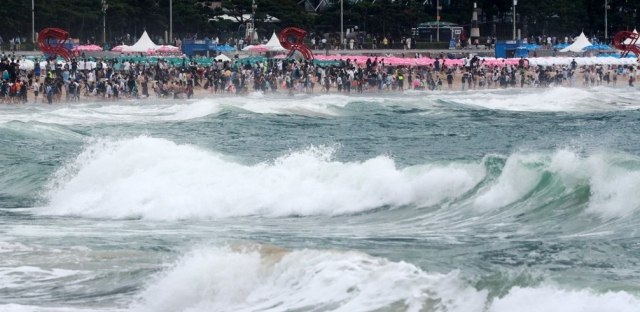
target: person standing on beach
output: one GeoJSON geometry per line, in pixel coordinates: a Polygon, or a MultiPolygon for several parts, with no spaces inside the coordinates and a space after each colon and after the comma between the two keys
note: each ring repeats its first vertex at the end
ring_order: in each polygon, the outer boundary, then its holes
{"type": "Polygon", "coordinates": [[[75,79],[72,79],[69,88],[71,95],[71,100],[72,102],[75,101],[79,102],[80,85],[79,84],[75,79]]]}
{"type": "Polygon", "coordinates": [[[51,105],[53,100],[53,89],[51,85],[52,84],[47,84],[47,86],[45,88],[48,104],[51,105]]]}
{"type": "Polygon", "coordinates": [[[113,92],[113,90],[112,85],[110,81],[107,81],[106,84],[106,89],[105,93],[106,97],[110,100],[112,100],[113,92]]]}
{"type": "Polygon", "coordinates": [[[39,79],[41,75],[41,67],[39,61],[36,59],[34,66],[34,74],[36,79],[39,79]]]}
{"type": "Polygon", "coordinates": [[[148,88],[148,78],[145,77],[141,84],[142,90],[142,95],[146,97],[147,98],[149,97],[148,88]]]}
{"type": "Polygon", "coordinates": [[[466,71],[464,74],[463,72],[461,79],[461,83],[462,91],[465,91],[466,75],[466,71]]]}
{"type": "Polygon", "coordinates": [[[26,82],[27,81],[22,81],[20,88],[20,91],[21,99],[24,104],[28,103],[28,96],[27,98],[28,88],[26,82]]]}
{"type": "Polygon", "coordinates": [[[39,93],[39,84],[37,79],[32,85],[34,93],[34,103],[37,103],[37,101],[39,93]]]}
{"type": "Polygon", "coordinates": [[[398,75],[397,77],[398,81],[398,85],[399,91],[403,91],[404,80],[404,76],[402,68],[398,70],[398,75]]]}

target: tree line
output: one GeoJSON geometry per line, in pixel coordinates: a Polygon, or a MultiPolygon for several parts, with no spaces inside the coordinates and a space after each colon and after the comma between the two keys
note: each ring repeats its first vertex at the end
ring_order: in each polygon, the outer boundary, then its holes
{"type": "MultiPolygon", "coordinates": [[[[252,15],[252,0],[199,1],[195,0],[106,0],[107,8],[103,11],[103,0],[35,0],[35,32],[48,27],[56,27],[69,31],[74,38],[80,38],[82,42],[102,44],[103,18],[105,18],[107,43],[115,42],[128,34],[135,39],[145,30],[153,37],[164,37],[165,32],[169,30],[170,2],[172,3],[174,37],[196,36],[200,38],[218,36],[223,38],[240,37],[244,34],[244,14],[252,15]],[[231,15],[233,20],[216,19],[224,13],[231,15]]],[[[582,30],[589,36],[604,37],[605,23],[604,0],[519,0],[516,9],[516,23],[525,36],[575,36],[582,30]]],[[[436,0],[396,0],[360,1],[356,3],[344,0],[344,27],[383,37],[398,38],[412,35],[411,30],[423,22],[436,21],[436,0]]],[[[307,13],[297,0],[256,0],[255,20],[258,33],[263,37],[269,37],[272,32],[287,27],[299,27],[317,34],[337,34],[340,29],[340,7],[339,3],[317,13],[307,13]],[[266,22],[267,15],[280,19],[277,23],[266,22]]],[[[513,0],[442,0],[441,20],[469,26],[474,4],[481,10],[480,19],[481,35],[509,38],[511,34],[513,0]]],[[[5,40],[17,36],[31,40],[32,14],[31,0],[3,0],[0,6],[0,36],[5,40]]],[[[607,31],[610,38],[619,30],[633,30],[640,19],[640,1],[618,0],[609,0],[607,31]]]]}

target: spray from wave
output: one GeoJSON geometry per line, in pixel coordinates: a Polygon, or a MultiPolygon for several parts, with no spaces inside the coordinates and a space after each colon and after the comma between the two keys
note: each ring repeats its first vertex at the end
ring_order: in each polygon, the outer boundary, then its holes
{"type": "Polygon", "coordinates": [[[354,213],[384,206],[423,205],[434,205],[444,200],[456,197],[473,187],[482,179],[484,170],[481,165],[420,166],[398,169],[391,158],[380,156],[361,163],[345,163],[330,161],[333,148],[315,147],[283,156],[271,162],[247,165],[231,161],[219,154],[186,145],[179,145],[163,139],[139,138],[116,141],[105,140],[91,145],[70,164],[57,171],[53,178],[48,195],[49,204],[43,213],[80,215],[95,217],[124,218],[137,217],[166,220],[189,218],[242,216],[253,215],[275,216],[354,213]]]}
{"type": "Polygon", "coordinates": [[[291,251],[271,246],[257,245],[242,245],[231,247],[199,247],[186,254],[169,268],[151,281],[130,309],[141,312],[186,311],[192,312],[209,311],[421,311],[448,312],[483,312],[540,311],[564,312],[635,311],[640,301],[638,297],[626,292],[596,292],[590,289],[574,290],[553,286],[548,282],[530,286],[515,286],[499,297],[490,294],[489,290],[473,287],[456,270],[446,274],[426,272],[411,264],[403,262],[394,262],[357,252],[310,250],[297,250],[291,251]]]}
{"type": "Polygon", "coordinates": [[[391,157],[381,156],[362,162],[341,162],[332,160],[334,148],[314,147],[290,153],[271,161],[250,165],[239,163],[219,154],[189,145],[179,145],[164,139],[139,137],[134,139],[104,140],[90,145],[68,165],[59,169],[52,178],[46,197],[48,205],[39,211],[45,214],[72,215],[111,218],[139,218],[165,220],[261,215],[267,217],[350,214],[386,207],[441,207],[441,213],[465,212],[460,215],[465,218],[475,215],[499,215],[542,214],[550,221],[562,215],[573,216],[580,213],[606,219],[620,218],[636,213],[640,207],[640,197],[635,192],[640,186],[640,158],[626,154],[596,153],[585,158],[570,150],[560,150],[553,153],[517,153],[507,157],[491,155],[474,162],[435,163],[398,168],[391,157]]]}
{"type": "Polygon", "coordinates": [[[17,121],[64,125],[116,123],[141,123],[191,120],[219,114],[227,110],[243,111],[258,114],[286,114],[308,116],[340,116],[356,114],[362,115],[368,112],[390,109],[401,113],[412,112],[435,114],[443,114],[451,109],[458,110],[455,104],[484,109],[509,111],[560,112],[580,112],[611,111],[637,109],[638,91],[633,88],[615,89],[615,92],[606,87],[588,89],[560,88],[539,89],[477,90],[472,93],[455,91],[451,92],[424,92],[410,91],[399,93],[366,94],[362,95],[325,94],[301,95],[293,98],[279,94],[264,95],[259,93],[252,93],[246,97],[216,97],[185,101],[161,100],[148,100],[107,103],[89,103],[48,107],[29,107],[17,111],[0,107],[0,125],[17,121]]]}
{"type": "Polygon", "coordinates": [[[307,250],[291,251],[266,246],[248,247],[238,248],[199,248],[187,254],[169,270],[158,277],[141,295],[141,300],[133,310],[158,312],[167,311],[382,311],[479,311],[484,303],[485,292],[476,290],[462,282],[455,272],[448,274],[429,274],[410,264],[402,262],[393,262],[356,252],[322,251],[307,250]]]}
{"type": "Polygon", "coordinates": [[[537,89],[523,89],[516,92],[512,90],[492,90],[476,92],[463,97],[458,94],[453,96],[443,96],[442,100],[494,110],[548,112],[576,111],[576,112],[638,109],[637,101],[630,100],[629,96],[634,90],[625,90],[613,92],[608,88],[586,89],[558,87],[541,90],[537,89]]]}

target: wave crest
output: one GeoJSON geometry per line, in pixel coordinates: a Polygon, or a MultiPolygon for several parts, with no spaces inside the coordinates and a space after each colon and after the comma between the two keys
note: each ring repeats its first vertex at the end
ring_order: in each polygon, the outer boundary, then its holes
{"type": "Polygon", "coordinates": [[[360,212],[385,206],[395,207],[414,204],[433,205],[458,196],[473,187],[483,178],[484,170],[480,164],[466,164],[442,166],[420,166],[398,169],[390,157],[380,156],[363,162],[344,163],[330,160],[334,150],[329,147],[315,147],[283,156],[272,162],[246,165],[229,160],[222,155],[187,145],[178,145],[167,140],[144,137],[117,141],[106,140],[90,145],[71,164],[60,169],[55,175],[48,194],[49,205],[41,211],[47,214],[56,214],[114,218],[142,218],[166,220],[257,215],[276,216],[325,214],[330,215],[360,212]]]}
{"type": "Polygon", "coordinates": [[[380,156],[361,162],[342,162],[333,160],[334,147],[310,147],[304,150],[291,152],[274,160],[250,165],[240,163],[220,154],[188,145],[179,145],[164,139],[140,137],[120,140],[104,140],[91,144],[70,164],[59,169],[53,177],[46,196],[49,204],[39,211],[45,214],[72,215],[105,218],[139,218],[165,220],[212,218],[259,215],[268,217],[351,214],[382,208],[417,207],[434,207],[442,213],[460,212],[466,217],[506,214],[513,217],[523,214],[536,214],[548,221],[574,217],[579,214],[594,215],[605,220],[629,216],[640,210],[640,197],[635,192],[640,186],[640,158],[628,154],[598,153],[585,157],[569,150],[560,150],[553,153],[515,153],[508,157],[488,156],[477,162],[431,163],[400,168],[389,156],[380,156]]]}
{"type": "Polygon", "coordinates": [[[486,291],[478,291],[462,282],[455,271],[449,274],[429,274],[410,264],[402,262],[394,262],[356,252],[304,250],[292,251],[266,246],[246,246],[238,248],[197,248],[184,256],[166,272],[160,275],[140,296],[140,301],[135,306],[135,310],[160,312],[167,311],[374,311],[391,307],[398,311],[479,311],[484,304],[486,291]]]}

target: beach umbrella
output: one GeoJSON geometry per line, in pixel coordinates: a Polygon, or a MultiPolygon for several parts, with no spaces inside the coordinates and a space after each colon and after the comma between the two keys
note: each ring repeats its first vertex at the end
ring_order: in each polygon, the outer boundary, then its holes
{"type": "Polygon", "coordinates": [[[125,47],[128,47],[125,45],[120,45],[118,46],[117,46],[111,49],[111,51],[116,52],[122,52],[125,47]]]}
{"type": "Polygon", "coordinates": [[[249,46],[246,48],[245,49],[249,50],[247,51],[256,52],[265,52],[269,51],[269,48],[265,46],[261,45],[252,45],[254,46],[249,46]]]}
{"type": "Polygon", "coordinates": [[[95,45],[91,44],[93,45],[81,45],[76,47],[75,50],[80,51],[102,51],[102,48],[99,46],[95,45]]]}
{"type": "Polygon", "coordinates": [[[28,70],[33,70],[35,65],[34,61],[28,60],[21,60],[19,63],[19,69],[21,70],[25,70],[30,71],[28,70]]]}
{"type": "Polygon", "coordinates": [[[169,45],[163,45],[161,46],[154,51],[161,52],[176,52],[181,50],[177,47],[169,45]]]}
{"type": "Polygon", "coordinates": [[[231,61],[231,59],[225,55],[223,54],[221,54],[214,58],[216,61],[220,61],[224,62],[227,61],[231,61]]]}

